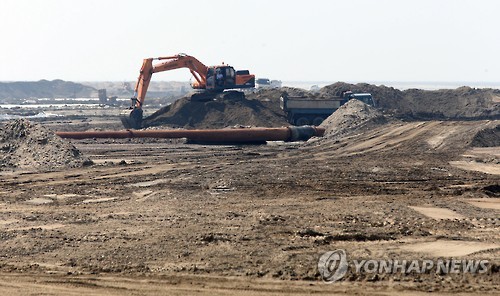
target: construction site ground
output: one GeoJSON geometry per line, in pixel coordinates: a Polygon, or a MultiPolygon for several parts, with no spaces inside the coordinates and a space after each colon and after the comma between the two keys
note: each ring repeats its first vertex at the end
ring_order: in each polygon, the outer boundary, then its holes
{"type": "MultiPolygon", "coordinates": [[[[266,145],[228,146],[192,145],[180,140],[132,139],[92,139],[71,141],[94,165],[43,172],[26,169],[0,171],[0,294],[53,295],[215,295],[300,295],[304,294],[422,295],[428,292],[498,295],[500,251],[500,147],[471,147],[471,138],[480,130],[497,126],[499,121],[478,121],[393,121],[364,128],[339,139],[313,140],[308,143],[270,142],[266,145]],[[323,252],[344,249],[350,259],[430,259],[447,258],[489,260],[490,270],[483,274],[377,274],[355,273],[351,268],[343,279],[333,284],[323,283],[317,267],[318,259],[323,252]]],[[[42,124],[52,130],[103,128],[115,125],[117,118],[102,116],[89,117],[85,120],[46,120],[42,124]]]]}

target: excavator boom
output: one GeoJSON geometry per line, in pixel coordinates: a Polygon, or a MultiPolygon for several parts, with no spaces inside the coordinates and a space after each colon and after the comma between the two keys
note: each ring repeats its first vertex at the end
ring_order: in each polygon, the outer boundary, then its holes
{"type": "Polygon", "coordinates": [[[193,84],[193,88],[198,89],[206,89],[206,76],[208,69],[202,62],[191,56],[183,54],[178,54],[180,55],[166,57],[150,58],[144,59],[134,91],[135,105],[136,108],[141,108],[145,98],[153,73],[167,71],[182,68],[188,68],[197,82],[193,84]],[[162,60],[164,61],[153,66],[153,60],[162,60]]]}

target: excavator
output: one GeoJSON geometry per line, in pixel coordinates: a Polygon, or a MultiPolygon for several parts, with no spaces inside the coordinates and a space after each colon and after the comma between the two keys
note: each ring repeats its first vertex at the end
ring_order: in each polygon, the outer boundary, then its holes
{"type": "Polygon", "coordinates": [[[208,93],[208,96],[196,96],[202,98],[210,97],[210,94],[217,94],[229,89],[234,89],[251,88],[255,87],[255,75],[250,74],[248,70],[236,70],[231,66],[224,64],[216,66],[207,66],[194,57],[182,53],[177,55],[172,56],[144,59],[134,91],[134,97],[131,98],[132,102],[130,107],[131,111],[127,118],[122,120],[124,124],[127,128],[142,128],[143,110],[142,108],[151,78],[154,73],[172,70],[182,68],[188,68],[193,76],[195,80],[192,84],[193,88],[208,93]],[[159,60],[163,62],[153,65],[153,60],[159,60]]]}

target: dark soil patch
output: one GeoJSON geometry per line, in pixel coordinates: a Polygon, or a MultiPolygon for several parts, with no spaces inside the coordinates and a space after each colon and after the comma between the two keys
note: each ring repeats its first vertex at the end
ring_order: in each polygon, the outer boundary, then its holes
{"type": "Polygon", "coordinates": [[[471,146],[476,147],[495,147],[500,146],[500,125],[497,125],[495,128],[487,129],[478,132],[474,137],[471,143],[471,146]]]}

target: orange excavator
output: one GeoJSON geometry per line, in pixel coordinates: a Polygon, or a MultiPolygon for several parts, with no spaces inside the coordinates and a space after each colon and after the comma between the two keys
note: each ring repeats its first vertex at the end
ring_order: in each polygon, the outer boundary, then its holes
{"type": "Polygon", "coordinates": [[[124,122],[127,127],[134,128],[141,128],[142,124],[143,114],[142,108],[150,81],[154,73],[172,70],[182,68],[188,68],[192,74],[195,80],[192,84],[193,88],[212,93],[219,93],[228,89],[251,88],[255,87],[255,75],[250,74],[248,70],[242,70],[236,71],[233,67],[224,64],[216,66],[206,66],[196,58],[185,54],[180,54],[173,56],[144,59],[134,91],[134,95],[130,109],[132,109],[128,117],[124,122]],[[164,61],[153,66],[153,60],[160,60],[164,61]]]}

